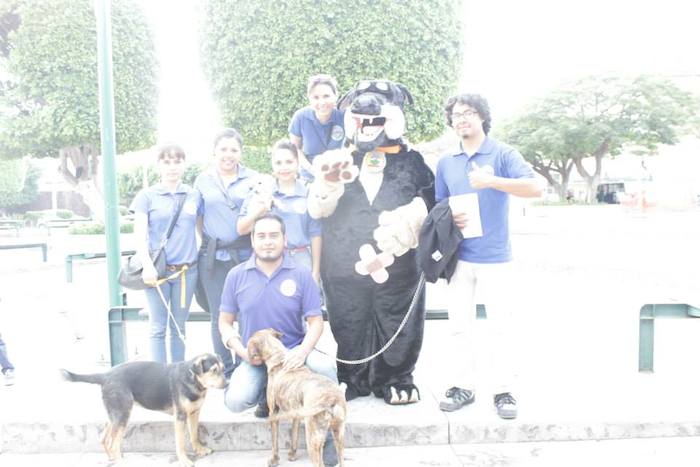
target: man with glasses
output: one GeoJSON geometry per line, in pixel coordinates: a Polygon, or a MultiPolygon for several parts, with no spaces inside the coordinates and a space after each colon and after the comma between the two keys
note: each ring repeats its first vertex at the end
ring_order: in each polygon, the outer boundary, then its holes
{"type": "Polygon", "coordinates": [[[475,303],[474,299],[477,286],[487,312],[489,335],[486,340],[491,348],[494,394],[494,402],[498,415],[506,420],[517,417],[517,404],[513,395],[515,346],[512,337],[511,300],[514,284],[511,272],[512,258],[508,223],[509,195],[524,197],[540,197],[542,189],[532,170],[517,150],[488,136],[491,125],[490,111],[486,99],[476,94],[462,94],[449,98],[445,106],[447,124],[451,126],[461,141],[461,151],[454,155],[442,158],[438,164],[435,184],[436,202],[449,198],[454,222],[462,231],[465,238],[461,241],[458,252],[459,260],[448,285],[448,309],[451,330],[449,358],[455,359],[449,367],[455,369],[452,375],[453,381],[439,407],[444,411],[455,411],[475,400],[474,382],[476,357],[474,347],[475,303]]]}

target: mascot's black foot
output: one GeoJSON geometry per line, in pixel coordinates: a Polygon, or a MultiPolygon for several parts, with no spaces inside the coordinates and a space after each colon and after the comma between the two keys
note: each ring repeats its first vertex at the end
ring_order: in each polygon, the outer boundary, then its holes
{"type": "Polygon", "coordinates": [[[348,382],[344,382],[346,385],[345,395],[346,401],[350,401],[350,400],[369,395],[370,393],[369,389],[356,386],[352,383],[348,382]]]}
{"type": "Polygon", "coordinates": [[[383,398],[386,403],[390,405],[402,405],[419,402],[420,398],[420,394],[418,388],[412,384],[402,385],[396,384],[398,385],[389,385],[384,387],[383,392],[383,398]]]}

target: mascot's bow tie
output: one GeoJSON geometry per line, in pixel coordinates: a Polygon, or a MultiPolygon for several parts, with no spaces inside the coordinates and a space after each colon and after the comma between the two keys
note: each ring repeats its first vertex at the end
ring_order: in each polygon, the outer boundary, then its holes
{"type": "Polygon", "coordinates": [[[373,247],[369,244],[363,244],[359,250],[360,261],[355,264],[355,271],[362,275],[367,275],[369,274],[374,281],[379,284],[385,283],[389,276],[388,272],[386,268],[394,263],[394,256],[384,252],[377,254],[373,247]]]}

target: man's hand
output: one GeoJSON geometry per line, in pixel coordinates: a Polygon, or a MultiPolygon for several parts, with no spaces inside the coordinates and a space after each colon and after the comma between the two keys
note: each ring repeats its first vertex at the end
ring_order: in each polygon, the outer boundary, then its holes
{"type": "Polygon", "coordinates": [[[298,368],[304,365],[309,352],[304,351],[301,347],[296,347],[286,353],[283,364],[283,369],[288,370],[298,368]]]}
{"type": "Polygon", "coordinates": [[[455,225],[461,230],[465,228],[468,224],[469,219],[468,218],[466,214],[466,213],[461,212],[455,213],[453,211],[453,220],[455,225]]]}
{"type": "Polygon", "coordinates": [[[493,171],[486,168],[479,167],[475,162],[471,162],[471,169],[468,174],[469,182],[471,187],[475,189],[482,189],[491,187],[496,177],[494,176],[493,171]]]}

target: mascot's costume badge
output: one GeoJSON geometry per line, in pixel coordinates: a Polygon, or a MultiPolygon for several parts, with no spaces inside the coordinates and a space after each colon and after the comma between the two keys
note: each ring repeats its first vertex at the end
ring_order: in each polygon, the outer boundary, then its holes
{"type": "MultiPolygon", "coordinates": [[[[414,257],[421,225],[434,203],[434,176],[420,153],[409,148],[403,137],[405,127],[404,106],[413,102],[412,96],[403,85],[385,80],[366,80],[360,82],[339,100],[338,106],[345,109],[345,129],[347,148],[327,152],[315,158],[313,164],[315,179],[309,188],[308,208],[311,216],[323,220],[322,278],[331,328],[338,345],[337,358],[349,361],[361,360],[377,352],[392,338],[407,314],[419,282],[420,274],[414,257]]],[[[423,294],[419,293],[404,327],[395,340],[383,353],[363,364],[338,364],[339,381],[347,383],[346,396],[348,400],[373,393],[390,404],[404,404],[418,401],[421,397],[412,375],[422,345],[425,311],[423,294]]]]}

